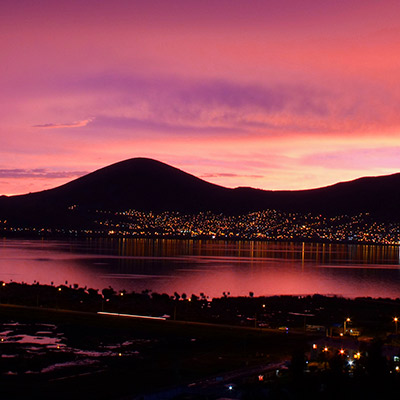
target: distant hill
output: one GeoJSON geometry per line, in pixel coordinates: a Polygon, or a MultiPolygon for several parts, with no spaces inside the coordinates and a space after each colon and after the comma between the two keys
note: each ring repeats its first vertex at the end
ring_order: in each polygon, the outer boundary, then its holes
{"type": "Polygon", "coordinates": [[[82,226],[89,222],[88,215],[96,209],[118,211],[129,209],[158,212],[163,211],[180,211],[188,213],[196,213],[200,211],[210,211],[237,214],[266,209],[275,209],[283,211],[308,212],[319,213],[327,215],[354,214],[361,212],[368,212],[377,219],[400,221],[400,174],[386,176],[362,178],[317,189],[296,191],[268,191],[249,188],[241,188],[231,189],[209,183],[185,172],[161,162],[144,158],[134,158],[105,167],[54,189],[18,196],[0,197],[0,220],[7,218],[10,222],[23,226],[82,226]],[[69,209],[74,206],[74,213],[69,209]]]}

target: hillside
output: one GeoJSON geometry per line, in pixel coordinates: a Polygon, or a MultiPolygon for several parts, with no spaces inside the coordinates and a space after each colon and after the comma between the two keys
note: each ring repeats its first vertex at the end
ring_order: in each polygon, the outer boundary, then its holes
{"type": "Polygon", "coordinates": [[[56,188],[31,194],[7,197],[0,197],[0,219],[7,219],[11,222],[20,225],[81,226],[88,223],[88,215],[97,209],[114,211],[130,209],[145,211],[180,211],[188,213],[196,213],[200,211],[209,211],[236,214],[265,209],[277,209],[283,211],[294,211],[320,213],[329,215],[352,214],[367,212],[378,219],[400,221],[398,205],[400,200],[400,174],[386,176],[362,178],[317,189],[297,191],[267,191],[248,188],[230,189],[207,182],[171,166],[154,160],[142,158],[134,158],[117,163],[101,169],[56,188]],[[68,209],[76,205],[74,214],[68,209]]]}

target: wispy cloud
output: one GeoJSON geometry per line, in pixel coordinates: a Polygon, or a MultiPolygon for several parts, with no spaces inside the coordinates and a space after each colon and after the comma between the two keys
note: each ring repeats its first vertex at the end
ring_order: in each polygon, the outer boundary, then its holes
{"type": "Polygon", "coordinates": [[[301,165],[312,166],[317,166],[332,170],[335,169],[358,170],[362,170],[372,166],[376,169],[385,169],[388,171],[400,171],[400,147],[383,147],[379,148],[363,148],[349,149],[341,151],[323,152],[308,155],[299,159],[301,165]]]}
{"type": "Polygon", "coordinates": [[[0,169],[0,179],[5,178],[39,178],[52,179],[69,178],[73,178],[81,176],[89,173],[85,171],[49,171],[45,169],[0,169]]]}
{"type": "Polygon", "coordinates": [[[89,118],[87,119],[70,123],[62,123],[58,124],[52,123],[43,124],[35,125],[31,126],[34,128],[51,129],[70,128],[83,127],[87,125],[95,119],[93,118],[89,118]]]}
{"type": "MultiPolygon", "coordinates": [[[[217,133],[222,134],[242,133],[246,131],[240,127],[230,126],[227,127],[217,123],[202,126],[198,124],[196,125],[190,123],[195,121],[185,120],[180,124],[162,120],[157,121],[155,115],[154,118],[143,119],[123,117],[115,117],[99,116],[93,126],[93,128],[103,128],[123,130],[145,131],[157,132],[163,134],[167,133],[172,134],[180,134],[185,133],[202,135],[213,134],[217,133]]],[[[105,134],[109,134],[107,130],[105,134]]]]}
{"type": "Polygon", "coordinates": [[[263,176],[261,175],[247,175],[232,173],[207,173],[200,176],[202,178],[208,178],[225,177],[229,178],[231,177],[235,178],[235,177],[254,178],[263,178],[263,176]]]}

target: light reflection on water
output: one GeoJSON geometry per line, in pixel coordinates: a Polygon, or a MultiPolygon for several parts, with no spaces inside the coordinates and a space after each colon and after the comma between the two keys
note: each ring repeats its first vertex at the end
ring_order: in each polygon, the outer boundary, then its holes
{"type": "Polygon", "coordinates": [[[13,240],[3,239],[0,243],[0,280],[32,283],[36,281],[48,284],[52,282],[56,285],[68,283],[100,289],[111,285],[115,290],[141,291],[147,289],[157,292],[197,294],[204,293],[210,297],[221,296],[224,291],[233,295],[247,295],[251,290],[255,295],[298,294],[335,294],[350,297],[364,296],[400,298],[400,280],[399,247],[389,246],[300,243],[288,243],[239,241],[235,242],[204,240],[95,239],[77,241],[13,240]]]}

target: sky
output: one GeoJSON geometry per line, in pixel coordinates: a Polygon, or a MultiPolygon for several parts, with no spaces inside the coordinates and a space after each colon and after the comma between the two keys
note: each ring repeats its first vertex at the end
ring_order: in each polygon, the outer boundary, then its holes
{"type": "Polygon", "coordinates": [[[324,186],[365,176],[385,175],[400,171],[400,2],[388,0],[246,0],[148,0],[144,1],[128,0],[0,0],[0,194],[12,195],[49,189],[113,163],[135,157],[148,157],[167,163],[208,181],[228,187],[247,186],[265,189],[304,189],[324,186]]]}

